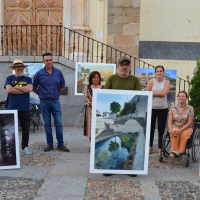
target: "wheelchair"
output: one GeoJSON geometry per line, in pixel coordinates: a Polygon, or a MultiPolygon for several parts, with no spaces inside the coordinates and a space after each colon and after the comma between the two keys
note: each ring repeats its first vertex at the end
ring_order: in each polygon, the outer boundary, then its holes
{"type": "Polygon", "coordinates": [[[39,104],[34,104],[30,103],[30,122],[34,123],[33,124],[33,133],[35,133],[36,127],[38,131],[39,129],[39,128],[41,125],[41,120],[44,125],[43,120],[41,114],[41,109],[39,104]]]}
{"type": "Polygon", "coordinates": [[[168,162],[178,163],[185,162],[185,167],[187,167],[189,166],[190,158],[191,156],[194,163],[195,162],[199,159],[200,155],[200,130],[196,125],[196,123],[195,123],[192,135],[191,136],[187,141],[186,146],[185,152],[179,157],[176,157],[180,159],[172,158],[172,160],[169,156],[171,152],[170,137],[168,130],[166,130],[163,136],[162,143],[162,152],[159,158],[159,162],[167,161],[168,162]]]}

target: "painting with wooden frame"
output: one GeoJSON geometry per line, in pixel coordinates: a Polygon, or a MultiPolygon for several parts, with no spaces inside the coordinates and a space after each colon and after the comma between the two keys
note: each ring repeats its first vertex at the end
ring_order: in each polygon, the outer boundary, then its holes
{"type": "Polygon", "coordinates": [[[116,64],[95,63],[88,63],[78,62],[76,63],[75,76],[75,95],[83,95],[83,91],[85,86],[88,85],[89,81],[89,77],[91,72],[94,71],[98,71],[101,75],[101,84],[104,85],[109,77],[110,76],[116,73],[116,64]]]}
{"type": "Polygon", "coordinates": [[[20,168],[20,163],[19,148],[18,129],[18,117],[17,110],[0,110],[0,136],[1,140],[0,153],[0,169],[9,169],[20,168]]]}
{"type": "Polygon", "coordinates": [[[147,174],[148,172],[149,149],[150,127],[152,104],[152,92],[148,91],[111,90],[107,89],[99,90],[98,89],[93,91],[92,121],[91,140],[90,169],[90,173],[130,174],[147,174]]]}

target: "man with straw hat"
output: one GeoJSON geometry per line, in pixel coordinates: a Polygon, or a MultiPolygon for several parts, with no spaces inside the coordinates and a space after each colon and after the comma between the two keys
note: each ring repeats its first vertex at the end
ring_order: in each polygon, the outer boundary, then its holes
{"type": "Polygon", "coordinates": [[[32,91],[33,87],[32,83],[32,79],[23,75],[24,70],[27,66],[28,65],[24,65],[23,61],[20,59],[15,59],[12,66],[9,67],[14,70],[15,74],[11,75],[6,78],[5,87],[6,90],[8,94],[7,101],[7,109],[10,110],[18,110],[18,116],[21,128],[22,128],[22,142],[21,140],[22,151],[26,154],[31,154],[31,151],[29,151],[28,146],[29,140],[30,120],[30,104],[29,106],[30,100],[30,92],[32,91]]]}

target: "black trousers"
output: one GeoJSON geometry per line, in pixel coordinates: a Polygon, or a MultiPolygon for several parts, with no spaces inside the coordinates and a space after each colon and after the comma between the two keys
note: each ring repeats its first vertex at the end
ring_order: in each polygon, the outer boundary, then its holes
{"type": "Polygon", "coordinates": [[[21,144],[23,150],[26,147],[28,147],[29,139],[30,122],[30,112],[28,112],[18,111],[18,116],[21,128],[22,128],[22,137],[21,144]]]}
{"type": "Polygon", "coordinates": [[[166,124],[168,113],[168,108],[164,109],[152,109],[151,123],[150,136],[150,147],[154,146],[153,145],[154,136],[156,120],[157,118],[158,124],[158,148],[162,148],[162,138],[165,131],[166,124]]]}

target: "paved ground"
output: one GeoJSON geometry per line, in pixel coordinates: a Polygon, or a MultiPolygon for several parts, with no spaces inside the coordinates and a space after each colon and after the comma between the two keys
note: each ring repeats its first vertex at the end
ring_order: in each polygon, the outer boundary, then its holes
{"type": "Polygon", "coordinates": [[[66,153],[55,150],[44,153],[43,149],[45,145],[45,135],[43,130],[38,130],[34,133],[30,133],[30,148],[33,152],[33,155],[24,155],[21,151],[21,168],[12,170],[0,170],[0,199],[23,199],[27,200],[31,199],[38,200],[121,200],[133,200],[131,199],[146,200],[174,200],[195,199],[200,200],[200,190],[199,163],[190,162],[190,167],[185,168],[183,164],[167,163],[159,163],[157,153],[150,154],[149,163],[149,171],[148,175],[139,175],[135,178],[124,175],[114,175],[110,177],[105,177],[101,174],[89,174],[89,140],[82,135],[82,128],[75,128],[73,134],[71,135],[72,128],[64,128],[64,138],[71,153],[66,153]]]}

